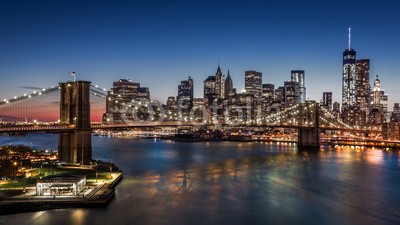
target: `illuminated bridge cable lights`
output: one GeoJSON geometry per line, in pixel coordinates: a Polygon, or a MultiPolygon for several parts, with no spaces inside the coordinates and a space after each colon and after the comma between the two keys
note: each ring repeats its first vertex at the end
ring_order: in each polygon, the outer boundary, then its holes
{"type": "Polygon", "coordinates": [[[0,106],[6,104],[10,103],[14,103],[25,99],[39,96],[45,94],[50,93],[58,89],[58,86],[54,87],[46,89],[45,88],[41,89],[43,91],[33,91],[33,92],[29,94],[25,93],[22,95],[18,97],[19,96],[14,96],[13,98],[6,100],[8,99],[3,99],[6,101],[0,102],[0,106]]]}
{"type": "MultiPolygon", "coordinates": [[[[0,101],[0,120],[14,122],[30,122],[34,121],[47,122],[58,122],[60,109],[60,89],[59,85],[55,85],[48,88],[43,88],[29,93],[25,93],[20,96],[15,96],[12,98],[3,99],[6,101],[0,101]]],[[[102,114],[105,112],[106,90],[92,86],[90,90],[91,98],[90,97],[91,107],[91,121],[100,123],[102,114]]]]}

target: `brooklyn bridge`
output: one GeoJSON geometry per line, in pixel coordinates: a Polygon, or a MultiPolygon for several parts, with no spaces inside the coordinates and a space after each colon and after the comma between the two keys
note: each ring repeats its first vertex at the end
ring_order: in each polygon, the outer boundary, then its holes
{"type": "Polygon", "coordinates": [[[3,121],[0,129],[0,133],[57,132],[59,141],[58,151],[60,161],[75,163],[88,164],[92,158],[91,138],[93,130],[111,130],[135,128],[140,129],[150,129],[167,127],[176,129],[184,127],[193,130],[201,128],[227,130],[237,128],[261,131],[266,129],[277,128],[291,129],[297,131],[297,142],[300,149],[319,149],[321,144],[342,144],[369,145],[383,147],[400,147],[400,142],[394,141],[382,140],[382,130],[363,127],[352,126],[344,123],[331,112],[314,101],[307,101],[261,118],[240,123],[223,122],[210,120],[198,121],[186,121],[140,120],[114,123],[101,121],[101,114],[105,112],[107,94],[105,89],[101,89],[96,86],[92,85],[90,81],[69,81],[51,87],[36,90],[32,93],[16,96],[11,99],[4,99],[0,104],[0,117],[3,121]],[[37,121],[48,121],[43,123],[37,121]]]}

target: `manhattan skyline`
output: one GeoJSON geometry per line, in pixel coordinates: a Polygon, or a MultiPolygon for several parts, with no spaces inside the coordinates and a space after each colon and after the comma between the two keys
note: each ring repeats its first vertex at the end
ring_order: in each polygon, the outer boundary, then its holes
{"type": "Polygon", "coordinates": [[[400,100],[400,90],[395,86],[400,80],[397,76],[400,47],[396,42],[400,37],[398,27],[400,19],[396,12],[396,2],[391,0],[379,6],[367,1],[350,3],[343,1],[328,3],[309,1],[300,3],[240,2],[221,1],[214,3],[209,1],[192,3],[182,1],[160,2],[135,2],[121,1],[114,3],[107,1],[82,3],[73,1],[52,3],[48,0],[39,6],[33,3],[6,1],[1,3],[0,26],[3,32],[0,38],[0,74],[2,81],[0,97],[7,98],[27,92],[23,87],[30,86],[43,88],[71,79],[69,73],[76,70],[78,79],[89,80],[101,87],[110,88],[113,81],[127,77],[150,88],[151,98],[164,103],[167,96],[176,96],[178,83],[190,76],[194,79],[196,97],[202,97],[203,80],[214,73],[219,63],[225,76],[229,68],[234,85],[239,91],[244,89],[244,70],[256,70],[263,73],[263,83],[272,83],[278,86],[290,78],[290,70],[305,70],[305,80],[308,98],[320,101],[323,91],[333,91],[333,101],[341,102],[342,52],[347,46],[347,28],[352,26],[352,46],[357,52],[357,58],[367,58],[371,60],[371,81],[378,73],[382,83],[382,88],[389,94],[389,107],[400,100]],[[347,8],[354,10],[350,16],[347,8]]]}

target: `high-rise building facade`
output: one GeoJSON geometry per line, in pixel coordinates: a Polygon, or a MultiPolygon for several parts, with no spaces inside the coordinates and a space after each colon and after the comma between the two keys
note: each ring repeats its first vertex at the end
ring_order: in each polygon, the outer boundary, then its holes
{"type": "Polygon", "coordinates": [[[332,105],[332,110],[337,113],[340,113],[340,103],[335,101],[332,105]]]}
{"type": "Polygon", "coordinates": [[[275,85],[271,84],[263,84],[262,87],[262,112],[261,112],[263,116],[267,116],[268,115],[270,111],[270,107],[272,106],[275,96],[275,85]]]}
{"type": "Polygon", "coordinates": [[[298,87],[296,96],[297,98],[297,103],[304,103],[306,100],[306,95],[305,78],[305,74],[304,70],[292,70],[291,73],[291,81],[296,82],[298,87]]]}
{"type": "Polygon", "coordinates": [[[328,109],[332,109],[332,92],[323,92],[323,96],[322,100],[321,105],[322,106],[328,109]]]}
{"type": "Polygon", "coordinates": [[[178,107],[183,115],[184,116],[188,116],[192,107],[193,107],[193,98],[194,84],[193,79],[189,76],[188,80],[183,80],[179,86],[178,84],[178,90],[177,101],[178,107]]]}
{"type": "Polygon", "coordinates": [[[247,93],[251,94],[256,98],[254,99],[258,99],[261,97],[262,89],[262,74],[261,72],[253,71],[245,71],[245,89],[247,93]]]}
{"type": "Polygon", "coordinates": [[[146,87],[140,87],[140,83],[133,82],[125,79],[121,79],[113,83],[113,87],[109,90],[107,94],[106,107],[106,112],[103,116],[103,122],[122,122],[126,119],[133,119],[132,114],[135,101],[136,102],[150,102],[150,90],[146,87]]]}
{"type": "Polygon", "coordinates": [[[193,79],[189,76],[188,80],[183,80],[179,86],[178,84],[178,95],[177,97],[178,101],[183,98],[188,99],[192,102],[193,100],[194,88],[194,84],[193,79]]]}
{"type": "Polygon", "coordinates": [[[294,81],[285,81],[284,84],[284,98],[285,106],[288,107],[295,105],[298,103],[299,96],[298,95],[299,91],[298,90],[298,83],[294,81]]]}
{"type": "Polygon", "coordinates": [[[178,107],[177,102],[175,98],[176,97],[171,96],[167,98],[167,101],[165,107],[165,119],[168,121],[175,121],[177,120],[178,112],[178,107]]]}
{"type": "Polygon", "coordinates": [[[267,84],[263,84],[262,87],[262,97],[264,102],[265,100],[267,104],[270,105],[272,104],[272,101],[274,101],[275,95],[275,85],[273,84],[269,84],[269,83],[267,84]]]}
{"type": "Polygon", "coordinates": [[[378,75],[376,75],[376,79],[374,80],[373,97],[373,104],[376,105],[380,105],[381,103],[381,85],[378,75]]]}
{"type": "Polygon", "coordinates": [[[369,83],[370,75],[370,60],[368,59],[359,59],[361,60],[356,60],[356,80],[355,84],[356,92],[356,103],[357,107],[361,110],[365,110],[367,109],[370,102],[370,81],[369,83]]]}
{"type": "Polygon", "coordinates": [[[219,64],[215,75],[215,91],[217,95],[217,97],[222,99],[225,98],[225,91],[224,93],[225,86],[224,77],[221,70],[219,64]]]}
{"type": "Polygon", "coordinates": [[[231,78],[229,70],[228,69],[228,73],[227,76],[225,80],[225,99],[229,99],[228,98],[233,96],[235,93],[234,94],[233,82],[232,78],[231,78]]]}
{"type": "Polygon", "coordinates": [[[278,103],[282,103],[284,102],[285,92],[285,88],[282,86],[278,87],[278,88],[274,90],[275,97],[274,100],[278,103]]]}
{"type": "Polygon", "coordinates": [[[355,91],[356,91],[355,85],[356,79],[356,51],[352,49],[350,43],[351,45],[350,33],[351,29],[349,27],[349,43],[348,47],[343,53],[343,62],[342,85],[342,109],[345,110],[351,108],[355,106],[356,100],[356,95],[355,91]]]}
{"type": "Polygon", "coordinates": [[[209,105],[210,104],[217,98],[216,87],[216,81],[215,76],[209,76],[204,82],[203,97],[208,100],[209,105]]]}
{"type": "Polygon", "coordinates": [[[374,81],[374,87],[372,92],[371,95],[372,100],[369,113],[368,123],[371,125],[382,125],[386,120],[387,113],[388,107],[388,97],[382,89],[381,91],[381,83],[379,79],[378,75],[376,75],[376,79],[374,81]]]}
{"type": "Polygon", "coordinates": [[[394,103],[393,110],[392,114],[391,115],[390,122],[400,122],[400,104],[398,103],[394,103]]]}

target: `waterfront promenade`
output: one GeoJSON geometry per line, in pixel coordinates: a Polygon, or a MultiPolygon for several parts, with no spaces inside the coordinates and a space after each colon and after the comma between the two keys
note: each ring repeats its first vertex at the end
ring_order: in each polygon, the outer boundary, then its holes
{"type": "MultiPolygon", "coordinates": [[[[51,209],[59,208],[82,207],[99,207],[107,205],[111,201],[115,194],[115,188],[122,178],[122,172],[117,172],[115,173],[111,173],[112,179],[105,181],[92,184],[79,195],[57,196],[37,196],[35,187],[26,188],[24,194],[13,196],[0,198],[0,215],[23,212],[51,209]]],[[[23,188],[17,188],[20,190],[23,188]]],[[[16,188],[11,190],[17,190],[16,188]]]]}

